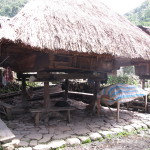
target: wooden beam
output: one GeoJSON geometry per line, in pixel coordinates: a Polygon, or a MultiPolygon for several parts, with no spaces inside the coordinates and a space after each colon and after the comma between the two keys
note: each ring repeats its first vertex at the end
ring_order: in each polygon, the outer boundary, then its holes
{"type": "Polygon", "coordinates": [[[50,100],[49,93],[50,93],[49,88],[49,82],[44,82],[44,107],[47,108],[52,104],[50,104],[50,100]]]}
{"type": "Polygon", "coordinates": [[[37,74],[37,80],[40,81],[44,81],[43,77],[44,78],[46,78],[46,80],[50,81],[54,80],[63,79],[89,79],[97,81],[100,81],[106,79],[106,74],[102,73],[102,74],[96,76],[96,75],[84,73],[83,74],[79,73],[75,73],[61,74],[50,74],[50,73],[46,75],[44,72],[42,73],[43,72],[37,74]]]}
{"type": "Polygon", "coordinates": [[[69,80],[67,78],[65,81],[65,98],[66,102],[68,98],[68,90],[69,80]]]}
{"type": "Polygon", "coordinates": [[[28,105],[27,97],[26,86],[26,79],[24,78],[22,78],[22,105],[23,107],[27,107],[28,105]]]}

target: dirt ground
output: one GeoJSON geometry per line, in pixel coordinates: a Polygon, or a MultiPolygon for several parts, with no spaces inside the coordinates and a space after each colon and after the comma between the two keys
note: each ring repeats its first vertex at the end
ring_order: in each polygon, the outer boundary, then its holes
{"type": "Polygon", "coordinates": [[[150,130],[146,131],[141,131],[139,134],[133,135],[128,136],[114,139],[110,140],[106,140],[101,142],[98,142],[98,141],[74,147],[67,147],[63,149],[66,150],[150,150],[150,130]]]}

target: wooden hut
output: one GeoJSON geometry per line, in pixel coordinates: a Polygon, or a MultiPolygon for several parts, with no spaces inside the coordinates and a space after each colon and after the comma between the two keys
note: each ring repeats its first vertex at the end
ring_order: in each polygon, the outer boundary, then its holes
{"type": "Polygon", "coordinates": [[[50,1],[46,0],[42,1],[38,0],[32,0],[11,20],[9,24],[12,31],[8,33],[8,26],[6,30],[7,34],[3,34],[1,42],[1,56],[10,56],[9,61],[14,71],[19,72],[27,72],[36,71],[36,72],[47,69],[51,71],[82,70],[89,71],[102,71],[106,72],[118,68],[118,66],[131,63],[131,59],[137,58],[148,59],[150,55],[149,51],[150,45],[149,37],[137,27],[130,23],[128,20],[112,11],[103,4],[97,0],[96,1],[88,0],[71,0],[73,1],[65,0],[61,1],[55,0],[50,1]]]}
{"type": "Polygon", "coordinates": [[[51,72],[64,72],[68,74],[62,74],[61,77],[55,76],[58,78],[64,78],[68,79],[73,78],[93,78],[93,74],[86,74],[92,72],[101,72],[106,73],[117,69],[121,66],[130,65],[134,62],[134,59],[148,60],[150,57],[150,43],[149,36],[122,16],[112,11],[98,0],[50,0],[31,0],[8,24],[8,25],[0,30],[0,57],[5,58],[9,57],[2,65],[5,66],[10,65],[14,71],[15,71],[19,74],[26,72],[37,72],[37,76],[39,80],[43,79],[49,81],[49,79],[55,77],[49,74],[51,72]],[[80,72],[81,76],[78,76],[80,72]]]}

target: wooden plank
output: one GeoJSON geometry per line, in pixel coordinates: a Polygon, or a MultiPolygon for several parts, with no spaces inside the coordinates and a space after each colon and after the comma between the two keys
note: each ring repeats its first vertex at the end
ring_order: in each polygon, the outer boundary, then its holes
{"type": "Polygon", "coordinates": [[[1,119],[0,120],[0,142],[4,142],[12,139],[16,137],[15,136],[11,131],[1,119]]]}
{"type": "Polygon", "coordinates": [[[52,107],[45,109],[46,108],[34,109],[30,109],[30,112],[34,113],[43,112],[49,112],[62,111],[73,110],[76,108],[72,107],[52,107]]]}
{"type": "Polygon", "coordinates": [[[1,101],[0,100],[0,105],[4,106],[5,108],[12,109],[14,106],[1,101]]]}
{"type": "Polygon", "coordinates": [[[82,95],[89,96],[93,97],[94,95],[95,94],[89,93],[77,92],[72,91],[68,91],[69,94],[82,95]]]}
{"type": "Polygon", "coordinates": [[[17,96],[21,94],[21,91],[15,91],[17,92],[13,92],[2,94],[0,94],[0,98],[2,99],[10,97],[17,96]]]}

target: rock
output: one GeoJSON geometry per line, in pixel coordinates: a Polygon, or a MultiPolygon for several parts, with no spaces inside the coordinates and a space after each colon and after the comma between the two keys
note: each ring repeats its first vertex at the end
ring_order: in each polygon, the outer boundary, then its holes
{"type": "Polygon", "coordinates": [[[124,131],[122,130],[124,129],[118,128],[113,128],[110,130],[116,133],[116,134],[124,131]]]}
{"type": "Polygon", "coordinates": [[[49,134],[45,134],[45,136],[44,134],[42,139],[37,142],[39,143],[46,143],[50,141],[53,135],[49,134]]]}
{"type": "Polygon", "coordinates": [[[70,134],[64,133],[65,134],[55,135],[51,138],[54,140],[56,140],[65,139],[70,137],[70,134]]]}
{"type": "Polygon", "coordinates": [[[83,144],[84,142],[89,140],[90,142],[90,137],[86,136],[79,136],[81,137],[77,137],[80,139],[83,144]]]}
{"type": "Polygon", "coordinates": [[[142,127],[140,124],[137,124],[135,123],[130,125],[136,129],[138,129],[142,127]]]}
{"type": "Polygon", "coordinates": [[[128,132],[134,131],[135,129],[133,126],[129,125],[125,126],[124,125],[123,129],[128,132]]]}
{"type": "Polygon", "coordinates": [[[44,134],[48,134],[50,132],[48,130],[44,129],[42,130],[41,130],[37,133],[44,134]]]}
{"type": "Polygon", "coordinates": [[[33,150],[49,150],[50,148],[50,146],[46,144],[38,144],[40,145],[35,145],[37,146],[33,147],[33,150]]]}
{"type": "Polygon", "coordinates": [[[16,147],[20,144],[20,140],[18,139],[13,139],[11,143],[16,147]]]}
{"type": "Polygon", "coordinates": [[[14,145],[11,143],[7,143],[2,145],[3,150],[14,150],[14,145]]]}
{"type": "Polygon", "coordinates": [[[105,137],[104,138],[110,135],[115,135],[116,133],[112,131],[99,131],[99,133],[103,136],[101,137],[105,137]]]}
{"type": "Polygon", "coordinates": [[[81,144],[80,140],[77,138],[68,138],[66,141],[67,144],[70,145],[77,145],[81,144]]]}
{"type": "Polygon", "coordinates": [[[30,147],[20,147],[22,148],[17,148],[17,150],[32,150],[32,148],[30,147]]]}
{"type": "Polygon", "coordinates": [[[55,149],[65,145],[67,143],[63,140],[55,140],[57,141],[53,141],[47,144],[52,148],[55,149]]]}
{"type": "Polygon", "coordinates": [[[42,138],[42,134],[30,134],[26,136],[26,138],[39,140],[42,138]]]}
{"type": "Polygon", "coordinates": [[[94,141],[99,139],[103,137],[98,133],[90,133],[89,135],[92,141],[93,140],[94,141]]]}
{"type": "Polygon", "coordinates": [[[37,145],[38,144],[37,140],[31,140],[29,145],[32,147],[37,145]]]}
{"type": "Polygon", "coordinates": [[[150,127],[150,121],[148,121],[144,123],[148,126],[149,129],[150,127]]]}
{"type": "Polygon", "coordinates": [[[20,141],[20,142],[19,146],[22,147],[26,147],[30,144],[28,142],[24,141],[20,141]]]}

